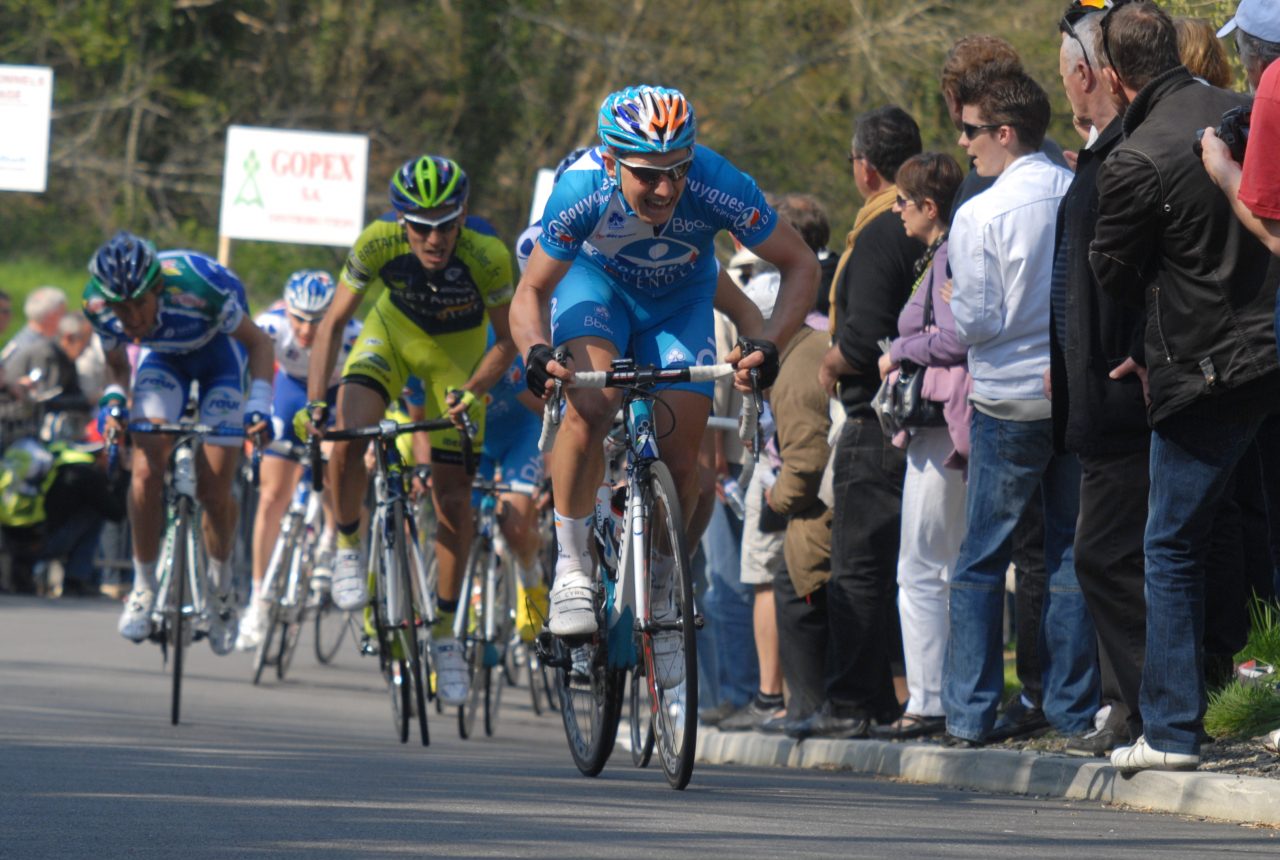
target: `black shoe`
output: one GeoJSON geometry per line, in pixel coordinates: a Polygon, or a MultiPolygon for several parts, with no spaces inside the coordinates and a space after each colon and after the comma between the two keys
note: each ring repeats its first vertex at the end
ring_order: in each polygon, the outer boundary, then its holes
{"type": "Polygon", "coordinates": [[[1065,752],[1069,755],[1083,757],[1108,757],[1117,746],[1127,745],[1129,741],[1127,733],[1118,733],[1110,727],[1105,727],[1073,735],[1066,741],[1065,752]]]}
{"type": "Polygon", "coordinates": [[[945,731],[945,717],[939,716],[929,716],[906,713],[893,722],[882,725],[878,724],[872,728],[871,732],[874,737],[886,740],[903,740],[928,736],[940,733],[945,731]]]}
{"type": "Polygon", "coordinates": [[[781,702],[774,704],[762,705],[758,698],[754,697],[751,701],[729,716],[721,720],[717,727],[722,731],[749,731],[758,729],[762,723],[771,718],[782,708],[781,702]]]}
{"type": "Polygon", "coordinates": [[[842,715],[837,708],[826,702],[820,709],[804,720],[786,727],[785,731],[788,736],[800,740],[811,737],[833,739],[866,738],[869,734],[870,722],[867,717],[854,714],[842,715]]]}
{"type": "Polygon", "coordinates": [[[1050,729],[1049,723],[1040,707],[1027,707],[1018,695],[1007,705],[1004,712],[997,720],[993,729],[986,738],[987,742],[994,743],[1017,738],[1035,737],[1047,733],[1050,729]]]}
{"type": "Polygon", "coordinates": [[[941,746],[956,749],[978,749],[984,746],[983,742],[959,737],[947,732],[941,737],[941,746]]]}
{"type": "Polygon", "coordinates": [[[735,713],[739,710],[739,706],[736,706],[729,702],[725,701],[712,708],[703,710],[699,710],[698,715],[699,722],[706,726],[716,727],[726,718],[735,713]]]}
{"type": "Polygon", "coordinates": [[[755,730],[765,734],[776,735],[780,735],[785,734],[789,726],[797,722],[796,720],[792,720],[788,714],[785,712],[777,716],[773,716],[763,721],[755,730]]]}

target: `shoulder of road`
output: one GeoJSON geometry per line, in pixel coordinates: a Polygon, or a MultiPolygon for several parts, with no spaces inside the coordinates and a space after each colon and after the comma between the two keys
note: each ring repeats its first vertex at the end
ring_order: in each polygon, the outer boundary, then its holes
{"type": "Polygon", "coordinates": [[[1004,749],[949,749],[926,743],[898,743],[866,739],[850,740],[811,739],[804,741],[757,733],[731,733],[703,727],[698,732],[698,761],[703,763],[847,770],[862,774],[926,784],[999,793],[1093,801],[1155,811],[1234,822],[1280,826],[1280,779],[1199,771],[1191,772],[1144,771],[1124,777],[1102,759],[1084,759],[1055,754],[1004,749]]]}

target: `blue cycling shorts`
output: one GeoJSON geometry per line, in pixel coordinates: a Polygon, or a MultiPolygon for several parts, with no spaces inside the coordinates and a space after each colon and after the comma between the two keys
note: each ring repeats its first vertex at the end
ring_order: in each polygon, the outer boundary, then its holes
{"type": "Polygon", "coordinates": [[[203,346],[185,354],[147,351],[139,363],[133,385],[134,417],[163,422],[177,422],[184,413],[193,382],[198,383],[199,421],[235,434],[208,436],[203,443],[235,448],[243,444],[243,415],[245,391],[247,383],[247,353],[241,344],[224,333],[219,333],[203,346]]]}
{"type": "MultiPolygon", "coordinates": [[[[308,402],[306,381],[286,374],[282,370],[278,370],[274,378],[273,387],[272,414],[273,439],[286,441],[296,445],[304,444],[294,431],[293,418],[299,410],[305,407],[308,402]]],[[[337,386],[332,386],[327,393],[326,401],[331,404],[336,402],[337,386]]],[[[284,457],[286,456],[267,449],[265,456],[284,457]]],[[[331,427],[334,422],[336,410],[332,410],[328,422],[331,427]]]]}
{"type": "MultiPolygon", "coordinates": [[[[629,292],[595,265],[578,257],[557,287],[551,301],[553,343],[558,346],[576,338],[591,336],[608,340],[621,355],[634,358],[638,364],[668,368],[715,364],[717,360],[715,346],[713,308],[717,271],[713,268],[704,276],[694,278],[659,298],[629,292]]],[[[663,386],[669,390],[695,391],[711,398],[715,383],[708,381],[663,386]]]]}

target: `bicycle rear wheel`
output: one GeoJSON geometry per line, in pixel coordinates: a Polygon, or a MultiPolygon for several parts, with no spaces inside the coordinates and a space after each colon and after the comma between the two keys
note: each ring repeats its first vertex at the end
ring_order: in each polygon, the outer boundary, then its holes
{"type": "Polygon", "coordinates": [[[191,527],[191,501],[180,497],[173,525],[173,540],[170,558],[169,611],[169,645],[172,655],[171,725],[178,725],[180,718],[182,680],[187,639],[184,626],[195,622],[187,617],[185,607],[188,597],[188,564],[190,560],[187,553],[188,531],[191,527]]]}
{"type": "Polygon", "coordinates": [[[657,461],[651,464],[645,498],[648,514],[644,544],[648,554],[646,565],[649,575],[649,616],[643,626],[642,639],[648,686],[656,701],[655,718],[656,749],[670,785],[677,790],[683,789],[691,778],[696,748],[697,706],[696,624],[691,576],[680,505],[673,479],[664,463],[657,461]]]}

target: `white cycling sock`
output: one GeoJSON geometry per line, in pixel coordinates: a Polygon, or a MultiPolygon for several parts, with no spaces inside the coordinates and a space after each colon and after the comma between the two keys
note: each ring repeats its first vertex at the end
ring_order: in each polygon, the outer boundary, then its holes
{"type": "Polygon", "coordinates": [[[221,595],[229,593],[232,585],[231,578],[231,568],[229,560],[219,560],[209,557],[207,567],[209,579],[215,593],[221,595]]]}
{"type": "Polygon", "coordinates": [[[134,577],[133,590],[146,590],[154,592],[157,588],[156,575],[157,562],[143,562],[134,556],[132,560],[134,571],[134,577]]]}
{"type": "Polygon", "coordinates": [[[570,517],[555,510],[555,528],[558,546],[558,558],[562,561],[579,561],[582,570],[589,572],[592,568],[590,548],[591,530],[594,519],[594,514],[579,519],[570,517]]]}

